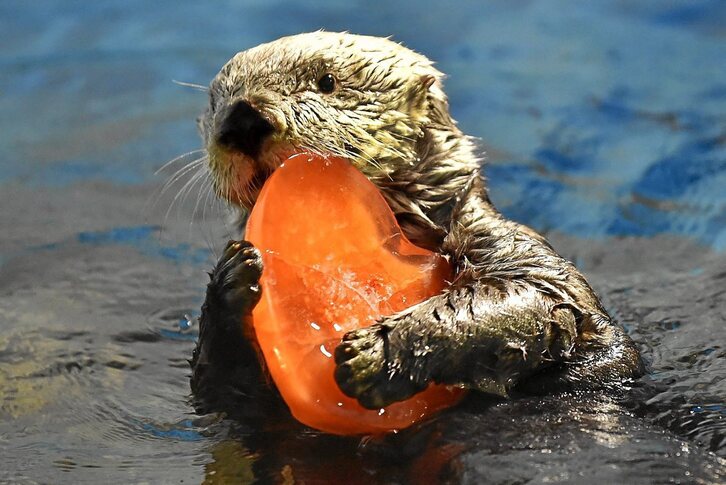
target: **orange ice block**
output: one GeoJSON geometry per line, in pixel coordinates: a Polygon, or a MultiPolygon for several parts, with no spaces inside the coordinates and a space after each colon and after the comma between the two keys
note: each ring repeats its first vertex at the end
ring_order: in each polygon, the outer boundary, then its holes
{"type": "Polygon", "coordinates": [[[262,252],[264,267],[262,279],[262,298],[253,313],[254,328],[271,375],[293,415],[304,424],[323,431],[338,434],[373,434],[404,428],[458,401],[465,393],[460,389],[435,384],[409,399],[378,410],[367,410],[341,392],[334,379],[334,351],[345,332],[373,324],[380,317],[394,313],[441,292],[451,278],[451,267],[442,256],[414,245],[405,238],[391,210],[376,187],[346,160],[296,153],[275,171],[263,188],[248,221],[246,237],[262,252]]]}

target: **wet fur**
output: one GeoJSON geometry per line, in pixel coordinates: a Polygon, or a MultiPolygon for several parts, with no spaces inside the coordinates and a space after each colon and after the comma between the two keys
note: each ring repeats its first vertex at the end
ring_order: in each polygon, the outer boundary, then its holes
{"type": "MultiPolygon", "coordinates": [[[[534,230],[503,218],[490,203],[472,140],[461,132],[449,114],[447,100],[441,86],[442,75],[424,57],[386,39],[320,32],[285,38],[236,55],[210,85],[210,107],[198,122],[210,156],[210,167],[218,194],[245,210],[252,205],[265,175],[271,173],[290,150],[302,149],[347,156],[382,192],[406,235],[418,245],[447,254],[456,269],[456,279],[445,292],[364,329],[349,332],[335,352],[337,382],[343,391],[369,408],[379,408],[412,395],[433,382],[452,384],[503,396],[519,392],[545,392],[564,389],[589,389],[616,385],[643,372],[636,346],[617,324],[613,322],[582,275],[534,230]],[[224,151],[215,142],[214,134],[226,105],[238,98],[248,99],[277,129],[256,159],[224,151]],[[341,80],[338,92],[328,96],[316,92],[315,79],[328,70],[341,80]]],[[[245,245],[230,245],[214,271],[200,323],[200,338],[192,360],[192,388],[200,402],[213,403],[215,393],[257,395],[249,390],[268,387],[256,356],[251,326],[235,323],[247,319],[259,295],[254,291],[262,264],[258,253],[245,245]]]]}

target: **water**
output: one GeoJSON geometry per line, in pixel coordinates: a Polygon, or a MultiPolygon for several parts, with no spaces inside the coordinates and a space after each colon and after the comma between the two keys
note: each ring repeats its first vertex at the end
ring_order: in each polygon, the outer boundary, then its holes
{"type": "Polygon", "coordinates": [[[0,5],[0,201],[0,481],[39,483],[179,483],[298,480],[308,483],[394,483],[432,481],[475,483],[719,483],[726,480],[726,195],[726,42],[726,9],[720,1],[559,2],[511,1],[446,3],[321,1],[307,7],[287,2],[193,2],[7,2],[0,5]],[[305,431],[286,420],[264,431],[218,416],[196,416],[188,403],[188,359],[195,334],[183,324],[200,306],[208,270],[232,230],[219,207],[202,201],[195,214],[196,192],[167,212],[172,196],[150,205],[164,177],[153,174],[166,160],[199,147],[193,120],[206,102],[204,94],[172,84],[171,79],[205,84],[233,52],[282,35],[321,28],[390,36],[434,58],[448,77],[453,112],[467,133],[479,136],[490,154],[487,173],[495,202],[507,215],[547,233],[557,248],[579,264],[614,315],[627,326],[648,361],[649,375],[620,395],[559,396],[500,402],[476,399],[428,424],[381,441],[333,438],[305,431]]]}

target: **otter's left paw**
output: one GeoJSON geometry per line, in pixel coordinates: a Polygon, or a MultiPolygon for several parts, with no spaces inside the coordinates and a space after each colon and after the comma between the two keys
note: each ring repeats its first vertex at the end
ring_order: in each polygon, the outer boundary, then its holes
{"type": "Polygon", "coordinates": [[[415,382],[412,376],[406,370],[405,362],[395,358],[400,353],[392,349],[388,337],[389,327],[381,324],[377,324],[369,327],[348,332],[343,338],[341,344],[335,349],[335,360],[336,364],[335,377],[337,384],[346,395],[357,399],[362,406],[369,409],[380,409],[394,402],[403,400],[424,389],[427,384],[415,382]]]}

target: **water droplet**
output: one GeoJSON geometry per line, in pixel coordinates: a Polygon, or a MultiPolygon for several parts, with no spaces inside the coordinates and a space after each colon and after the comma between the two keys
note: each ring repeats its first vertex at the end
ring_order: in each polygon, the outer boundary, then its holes
{"type": "Polygon", "coordinates": [[[188,315],[186,315],[178,321],[178,326],[181,331],[185,331],[190,329],[192,327],[193,323],[192,318],[188,315]]]}

